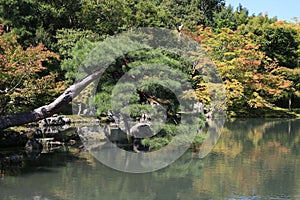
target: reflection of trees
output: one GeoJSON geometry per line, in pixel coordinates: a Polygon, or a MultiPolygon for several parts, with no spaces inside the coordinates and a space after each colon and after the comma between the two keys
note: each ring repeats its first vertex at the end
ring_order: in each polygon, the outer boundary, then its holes
{"type": "Polygon", "coordinates": [[[117,172],[109,172],[114,180],[113,182],[107,182],[99,177],[99,185],[105,184],[106,189],[102,194],[104,199],[119,198],[136,198],[140,195],[145,196],[150,195],[148,199],[220,199],[232,197],[233,192],[237,195],[246,196],[256,195],[267,196],[271,194],[277,196],[295,195],[297,179],[300,175],[297,163],[299,163],[299,139],[300,129],[296,122],[291,122],[291,130],[290,135],[286,134],[288,122],[277,121],[247,120],[227,123],[219,141],[212,153],[208,156],[201,160],[193,158],[190,152],[187,153],[173,164],[166,168],[149,174],[125,174],[117,172]],[[285,142],[289,137],[289,142],[280,143],[282,138],[285,142]],[[116,194],[110,191],[120,191],[116,194]]]}
{"type": "MultiPolygon", "coordinates": [[[[8,194],[12,193],[16,197],[25,196],[18,191],[26,191],[26,194],[31,195],[28,199],[32,199],[33,194],[38,193],[51,199],[150,199],[226,199],[237,196],[257,196],[262,199],[279,198],[288,198],[293,199],[299,195],[300,182],[299,153],[300,147],[299,143],[300,133],[299,121],[290,121],[290,133],[288,121],[245,120],[241,121],[228,122],[223,129],[223,133],[213,151],[203,159],[194,158],[192,153],[188,152],[175,162],[166,168],[152,173],[136,174],[122,173],[111,169],[98,162],[89,154],[85,152],[78,153],[74,148],[67,153],[50,155],[43,155],[42,160],[26,163],[28,169],[39,173],[27,173],[27,178],[11,177],[6,177],[5,183],[0,181],[0,190],[5,187],[5,191],[0,193],[0,199],[8,199],[8,194]],[[16,188],[22,188],[22,190],[15,191],[16,188]],[[9,190],[11,184],[14,189],[9,190]]],[[[113,159],[123,159],[119,157],[113,159]]]]}
{"type": "Polygon", "coordinates": [[[263,195],[272,194],[280,196],[287,194],[291,195],[296,192],[295,187],[297,179],[300,175],[299,166],[299,138],[300,132],[299,121],[266,121],[252,119],[254,120],[237,121],[227,123],[222,134],[221,139],[218,143],[209,159],[213,161],[215,168],[209,168],[205,170],[206,177],[204,182],[198,179],[198,184],[209,185],[214,185],[219,188],[212,189],[212,191],[239,191],[243,195],[252,195],[259,194],[263,195]],[[217,178],[222,182],[216,185],[214,183],[217,178]]]}

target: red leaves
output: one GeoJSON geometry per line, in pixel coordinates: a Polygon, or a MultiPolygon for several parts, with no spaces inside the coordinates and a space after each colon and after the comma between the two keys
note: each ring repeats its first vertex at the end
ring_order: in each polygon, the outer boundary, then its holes
{"type": "Polygon", "coordinates": [[[215,33],[209,28],[202,29],[202,27],[196,32],[195,41],[201,41],[201,44],[211,57],[213,61],[217,66],[226,86],[228,101],[229,106],[248,104],[251,107],[261,107],[268,104],[269,100],[278,98],[285,90],[291,86],[291,82],[283,79],[285,78],[274,73],[275,69],[279,68],[278,64],[266,56],[264,52],[261,51],[260,47],[261,45],[255,43],[254,39],[250,36],[244,35],[237,31],[233,31],[229,29],[224,29],[219,33],[215,33]]]}
{"type": "Polygon", "coordinates": [[[47,50],[43,44],[39,44],[36,46],[31,46],[24,50],[17,42],[17,36],[13,32],[0,35],[0,75],[1,79],[0,84],[0,89],[8,89],[10,96],[13,102],[15,98],[16,99],[22,99],[22,104],[26,105],[29,104],[35,105],[32,99],[36,99],[38,94],[47,94],[49,90],[54,89],[58,91],[62,90],[57,88],[55,81],[57,74],[53,73],[48,73],[45,64],[50,62],[54,59],[60,58],[54,53],[47,50]]]}
{"type": "Polygon", "coordinates": [[[261,62],[256,60],[257,61],[253,61],[252,63],[254,66],[258,66],[261,65],[261,62]]]}

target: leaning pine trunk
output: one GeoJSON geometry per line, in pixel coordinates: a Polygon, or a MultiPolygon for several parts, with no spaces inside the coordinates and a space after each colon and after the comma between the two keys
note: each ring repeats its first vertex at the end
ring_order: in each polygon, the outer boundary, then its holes
{"type": "Polygon", "coordinates": [[[97,71],[92,74],[88,75],[80,81],[72,85],[63,92],[65,93],[62,94],[56,99],[51,103],[35,109],[33,111],[18,113],[10,115],[7,115],[0,118],[0,130],[15,126],[23,125],[27,123],[38,121],[45,118],[49,117],[59,112],[63,107],[67,105],[86,87],[94,80],[98,78],[103,73],[104,69],[100,69],[102,70],[97,71]]]}

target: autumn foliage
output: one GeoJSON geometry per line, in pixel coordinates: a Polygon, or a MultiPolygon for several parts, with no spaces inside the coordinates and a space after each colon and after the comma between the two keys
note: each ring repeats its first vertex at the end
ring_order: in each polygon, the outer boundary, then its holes
{"type": "MultiPolygon", "coordinates": [[[[296,19],[295,22],[278,21],[276,17],[271,18],[267,15],[249,15],[249,11],[241,5],[235,9],[223,0],[218,0],[184,1],[174,0],[158,1],[150,0],[146,2],[141,0],[92,1],[88,0],[56,1],[43,1],[31,0],[7,1],[1,0],[0,5],[0,48],[0,115],[26,110],[36,107],[49,102],[62,91],[65,85],[72,84],[83,57],[93,48],[97,41],[101,41],[110,35],[115,35],[123,31],[133,30],[140,27],[160,27],[175,30],[179,24],[184,23],[182,33],[190,36],[206,50],[214,64],[208,59],[203,61],[202,64],[216,65],[226,89],[227,107],[239,116],[238,112],[242,110],[247,114],[255,110],[263,109],[286,108],[292,109],[300,107],[300,58],[300,24],[296,19]],[[57,62],[59,56],[61,60],[57,62]]],[[[194,98],[210,107],[211,97],[208,84],[204,82],[203,77],[194,72],[187,72],[193,83],[194,90],[185,94],[187,98],[194,98]]],[[[112,82],[106,81],[107,88],[113,87],[112,82]]],[[[108,106],[102,103],[103,111],[109,110],[108,106]]]]}
{"type": "Polygon", "coordinates": [[[203,28],[201,25],[196,32],[192,34],[196,41],[200,43],[202,47],[206,50],[217,67],[225,84],[227,100],[227,104],[230,109],[253,108],[274,107],[273,103],[276,99],[281,97],[291,86],[293,83],[281,74],[276,72],[280,67],[277,62],[269,57],[261,50],[261,46],[254,41],[253,34],[241,34],[241,32],[237,30],[236,31],[225,28],[220,32],[216,33],[210,28],[203,28]]]}
{"type": "Polygon", "coordinates": [[[48,97],[52,97],[63,90],[63,83],[56,82],[57,73],[49,71],[45,66],[45,64],[50,63],[55,59],[59,59],[58,55],[46,49],[41,43],[36,46],[31,46],[25,49],[17,42],[18,37],[14,32],[4,33],[1,28],[0,37],[0,113],[4,114],[10,111],[18,111],[27,110],[36,106],[44,104],[48,97]],[[18,104],[18,108],[14,107],[18,104]]]}

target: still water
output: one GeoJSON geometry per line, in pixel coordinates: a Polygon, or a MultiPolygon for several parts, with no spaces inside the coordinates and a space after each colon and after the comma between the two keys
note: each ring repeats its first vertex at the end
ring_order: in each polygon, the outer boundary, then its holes
{"type": "Polygon", "coordinates": [[[137,199],[156,200],[182,200],[206,199],[300,199],[300,120],[274,120],[250,119],[248,120],[238,120],[231,122],[226,122],[219,140],[210,154],[203,159],[199,159],[197,153],[188,151],[178,160],[166,168],[155,172],[140,174],[132,174],[116,171],[105,166],[93,158],[89,153],[73,148],[66,150],[43,154],[37,159],[24,159],[21,167],[11,168],[0,179],[0,200],[16,199],[53,200],[92,200],[96,199],[103,200],[133,200],[137,199]]]}

